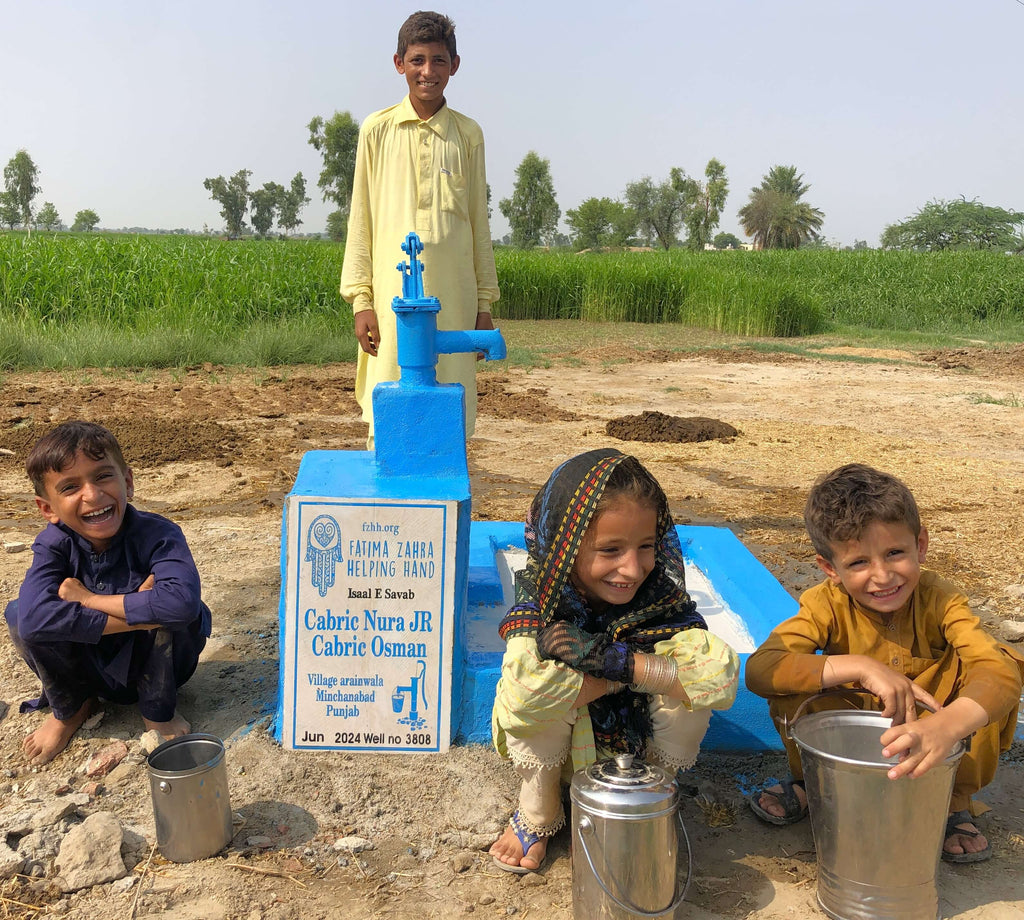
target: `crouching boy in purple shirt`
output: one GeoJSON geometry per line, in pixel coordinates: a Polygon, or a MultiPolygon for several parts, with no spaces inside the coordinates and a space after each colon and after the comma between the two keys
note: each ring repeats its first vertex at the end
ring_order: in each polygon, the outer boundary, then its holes
{"type": "Polygon", "coordinates": [[[59,754],[95,709],[99,698],[122,704],[137,703],[145,725],[168,739],[188,733],[191,725],[176,711],[177,689],[191,677],[211,629],[211,612],[201,599],[199,574],[181,529],[166,518],[132,508],[133,476],[113,435],[99,424],[74,421],[62,424],[39,440],[26,459],[26,470],[35,490],[37,507],[49,523],[33,543],[33,559],[17,599],[6,606],[5,615],[15,647],[43,684],[40,699],[21,704],[23,712],[49,705],[52,713],[24,742],[23,751],[32,764],[45,764],[59,754]]]}

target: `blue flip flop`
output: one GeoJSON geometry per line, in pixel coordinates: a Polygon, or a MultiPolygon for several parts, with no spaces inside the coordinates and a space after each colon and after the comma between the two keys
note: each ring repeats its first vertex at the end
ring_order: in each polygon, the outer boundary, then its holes
{"type": "MultiPolygon", "coordinates": [[[[522,847],[524,856],[528,853],[530,848],[544,838],[531,832],[526,826],[517,809],[511,817],[509,823],[522,847]]],[[[523,875],[535,872],[542,868],[546,857],[546,852],[536,869],[527,868],[520,865],[512,865],[501,861],[497,857],[493,857],[495,865],[504,871],[523,875]]]]}

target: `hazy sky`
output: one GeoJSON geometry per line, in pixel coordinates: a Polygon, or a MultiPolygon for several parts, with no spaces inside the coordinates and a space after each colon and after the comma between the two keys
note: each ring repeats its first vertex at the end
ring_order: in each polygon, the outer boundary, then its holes
{"type": "MultiPolygon", "coordinates": [[[[825,212],[824,236],[847,245],[860,238],[875,246],[885,225],[913,214],[930,199],[975,198],[986,204],[1024,210],[1024,0],[665,0],[610,2],[454,0],[438,8],[455,18],[462,64],[447,90],[448,104],[480,121],[485,133],[496,239],[509,229],[496,204],[511,193],[515,168],[529,149],[548,159],[563,214],[590,196],[621,197],[626,183],[649,175],[660,182],[674,165],[699,176],[711,156],[724,162],[731,189],[720,228],[743,236],[735,213],[772,165],[795,165],[811,186],[805,200],[825,212]]],[[[311,117],[348,109],[357,119],[400,100],[406,86],[391,64],[398,27],[415,5],[388,0],[148,2],[144,0],[0,0],[0,164],[25,147],[39,168],[42,192],[34,204],[52,200],[66,224],[84,207],[97,211],[103,227],[222,228],[219,208],[203,187],[204,178],[251,169],[253,187],[305,173],[312,202],[303,213],[303,231],[322,231],[328,211],[315,184],[322,164],[305,128],[311,117]]]]}

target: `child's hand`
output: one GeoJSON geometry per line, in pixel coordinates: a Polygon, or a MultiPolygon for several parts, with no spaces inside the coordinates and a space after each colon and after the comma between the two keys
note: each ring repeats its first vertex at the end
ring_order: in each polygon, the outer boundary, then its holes
{"type": "Polygon", "coordinates": [[[884,705],[882,715],[891,718],[896,725],[917,721],[917,703],[921,701],[933,709],[938,709],[939,705],[934,698],[904,675],[894,671],[870,658],[873,667],[866,668],[860,680],[861,686],[882,700],[884,705]]]}
{"type": "Polygon", "coordinates": [[[575,703],[576,708],[584,706],[603,696],[617,692],[625,685],[602,678],[595,677],[589,674],[582,673],[583,682],[575,703]]]}
{"type": "Polygon", "coordinates": [[[88,601],[93,597],[93,593],[87,589],[81,581],[76,578],[70,577],[63,580],[58,590],[58,594],[61,599],[70,602],[76,602],[85,606],[89,606],[88,601]]]}
{"type": "Polygon", "coordinates": [[[988,723],[988,715],[985,709],[973,699],[961,697],[950,703],[935,714],[911,724],[894,725],[881,735],[884,757],[898,757],[900,762],[888,771],[889,778],[896,779],[908,775],[914,778],[919,777],[946,758],[957,742],[988,723]]]}
{"type": "MultiPolygon", "coordinates": [[[[476,319],[475,326],[475,330],[494,330],[493,318],[491,313],[478,312],[476,319]]],[[[485,358],[484,353],[478,352],[476,357],[479,362],[485,358]]]]}
{"type": "Polygon", "coordinates": [[[917,702],[937,711],[941,706],[931,695],[906,677],[874,659],[863,655],[835,655],[829,657],[822,674],[823,689],[845,683],[854,682],[883,701],[882,715],[892,719],[894,725],[917,721],[917,702]]]}
{"type": "Polygon", "coordinates": [[[895,725],[882,734],[883,758],[898,757],[900,762],[886,773],[891,780],[907,775],[919,777],[944,760],[960,738],[941,720],[931,718],[895,725]]]}
{"type": "Polygon", "coordinates": [[[380,334],[376,315],[373,309],[359,311],[354,316],[354,331],[361,348],[366,353],[372,356],[377,356],[380,334]]]}

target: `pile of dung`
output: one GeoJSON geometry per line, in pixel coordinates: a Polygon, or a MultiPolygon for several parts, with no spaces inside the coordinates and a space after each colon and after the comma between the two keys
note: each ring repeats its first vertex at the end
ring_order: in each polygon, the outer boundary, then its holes
{"type": "Polygon", "coordinates": [[[622,440],[648,442],[695,442],[736,437],[740,433],[736,428],[719,420],[703,417],[677,417],[654,411],[645,411],[639,415],[627,416],[611,420],[606,424],[606,432],[609,436],[622,440]]]}

